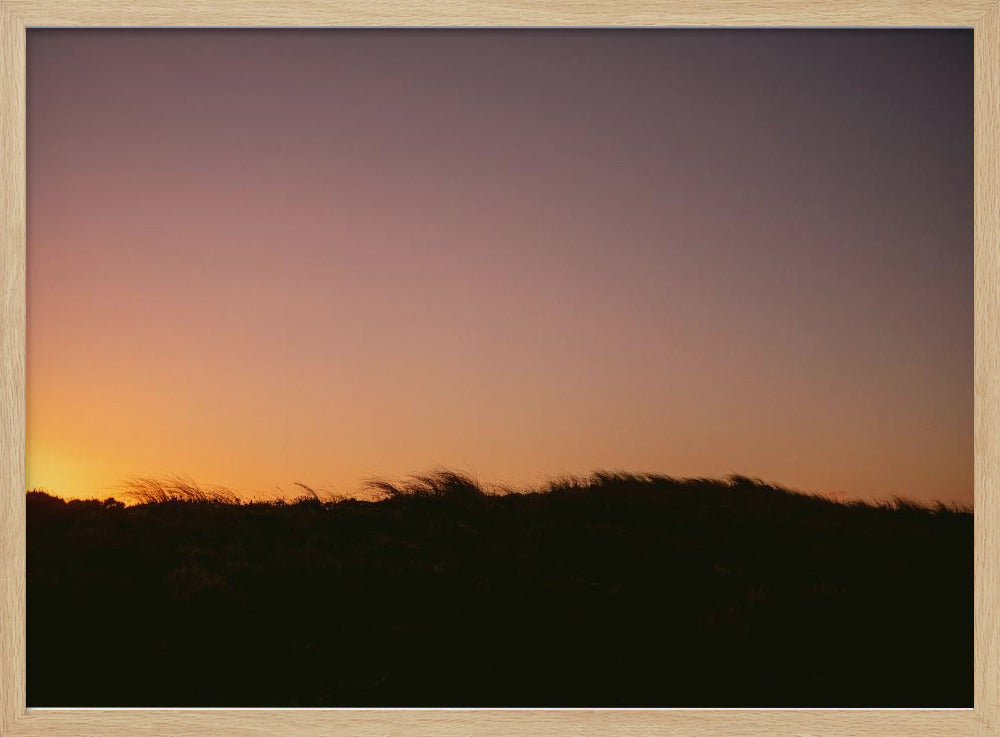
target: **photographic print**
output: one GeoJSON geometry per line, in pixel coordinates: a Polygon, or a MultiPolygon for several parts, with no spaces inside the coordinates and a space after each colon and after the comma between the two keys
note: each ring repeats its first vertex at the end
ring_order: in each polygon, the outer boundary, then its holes
{"type": "Polygon", "coordinates": [[[27,702],[29,707],[972,707],[973,693],[973,34],[971,30],[416,29],[230,30],[31,29],[27,30],[27,702]]]}

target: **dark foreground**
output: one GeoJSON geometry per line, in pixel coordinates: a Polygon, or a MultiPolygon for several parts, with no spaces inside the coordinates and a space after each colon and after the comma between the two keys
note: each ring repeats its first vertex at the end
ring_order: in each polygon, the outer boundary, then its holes
{"type": "Polygon", "coordinates": [[[405,489],[386,487],[387,501],[240,505],[209,501],[164,501],[129,507],[103,502],[66,502],[38,492],[27,495],[28,706],[441,706],[968,707],[972,705],[973,538],[971,513],[898,504],[884,507],[839,504],[740,479],[728,482],[603,475],[534,495],[487,496],[462,478],[442,474],[405,489]]]}

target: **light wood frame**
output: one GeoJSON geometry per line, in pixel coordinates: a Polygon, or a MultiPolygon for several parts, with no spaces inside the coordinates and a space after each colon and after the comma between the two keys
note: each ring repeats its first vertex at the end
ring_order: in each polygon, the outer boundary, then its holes
{"type": "Polygon", "coordinates": [[[1000,0],[527,0],[333,0],[0,0],[0,735],[130,735],[210,737],[216,735],[453,735],[769,735],[876,736],[895,735],[966,735],[1000,737],[1000,349],[1000,0]],[[465,27],[965,27],[975,29],[975,658],[974,709],[932,710],[25,710],[25,281],[26,220],[25,199],[25,30],[34,27],[233,27],[237,26],[287,27],[436,26],[465,27]]]}

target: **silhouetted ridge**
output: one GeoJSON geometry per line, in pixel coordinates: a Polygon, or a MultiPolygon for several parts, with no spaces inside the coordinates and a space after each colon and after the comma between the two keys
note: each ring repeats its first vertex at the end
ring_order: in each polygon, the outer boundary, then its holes
{"type": "Polygon", "coordinates": [[[204,490],[184,480],[132,482],[130,506],[116,500],[64,501],[39,491],[27,494],[28,700],[31,706],[634,706],[967,707],[972,699],[972,514],[956,507],[920,505],[900,499],[885,503],[837,502],[738,475],[721,481],[611,472],[557,479],[534,491],[485,487],[467,475],[440,470],[398,482],[371,481],[373,500],[339,499],[301,484],[298,497],[272,502],[244,502],[226,490],[204,490]]]}

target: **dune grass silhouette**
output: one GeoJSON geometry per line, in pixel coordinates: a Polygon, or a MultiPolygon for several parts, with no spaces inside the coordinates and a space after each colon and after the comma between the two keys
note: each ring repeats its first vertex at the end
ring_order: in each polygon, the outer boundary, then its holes
{"type": "Polygon", "coordinates": [[[437,471],[398,482],[375,480],[367,486],[373,500],[333,499],[303,484],[297,498],[249,503],[226,489],[204,489],[180,479],[132,481],[125,500],[66,501],[39,491],[27,494],[28,704],[34,706],[236,706],[756,707],[964,707],[972,704],[972,510],[947,505],[925,506],[899,498],[886,503],[838,502],[740,476],[719,480],[608,472],[558,479],[539,489],[487,489],[461,472],[437,471]]]}

